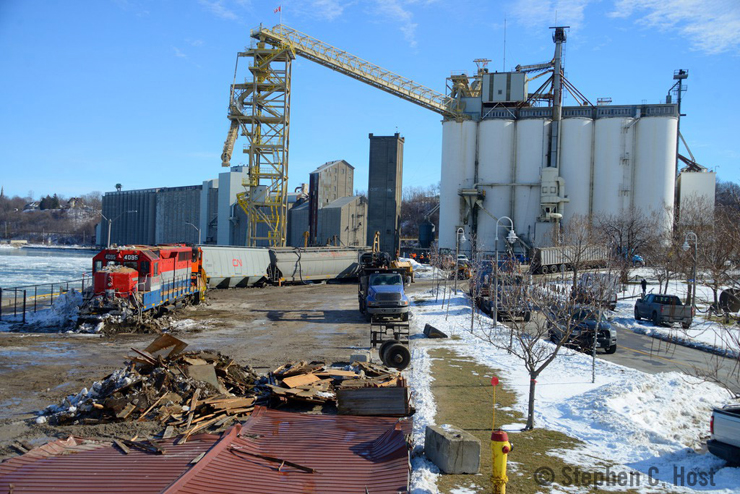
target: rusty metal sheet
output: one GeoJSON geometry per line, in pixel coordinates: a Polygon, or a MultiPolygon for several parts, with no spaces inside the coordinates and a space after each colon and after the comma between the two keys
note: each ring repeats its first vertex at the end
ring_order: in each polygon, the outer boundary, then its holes
{"type": "Polygon", "coordinates": [[[200,435],[191,437],[187,443],[175,446],[172,440],[158,441],[158,445],[168,452],[163,455],[149,454],[133,448],[126,454],[108,443],[87,442],[77,439],[51,442],[24,455],[12,458],[0,464],[0,494],[7,494],[12,484],[14,493],[46,494],[50,492],[60,493],[153,494],[160,493],[192,467],[190,462],[202,453],[208,452],[219,439],[219,435],[200,435]]]}
{"type": "Polygon", "coordinates": [[[409,449],[405,438],[411,431],[411,420],[386,417],[363,417],[288,413],[258,407],[243,426],[235,426],[221,436],[204,434],[191,437],[187,443],[175,445],[175,440],[155,441],[166,454],[151,454],[131,447],[128,455],[108,443],[87,442],[76,438],[53,442],[0,464],[0,494],[6,494],[12,488],[15,493],[61,493],[152,494],[311,493],[334,494],[395,494],[407,492],[409,480],[409,449]]]}
{"type": "Polygon", "coordinates": [[[240,493],[303,493],[348,494],[353,493],[394,494],[407,492],[410,472],[409,465],[409,451],[405,436],[410,432],[411,420],[385,417],[364,417],[302,414],[283,412],[257,407],[231,443],[220,448],[218,454],[208,454],[198,466],[186,474],[165,493],[192,494],[218,492],[223,494],[240,493]],[[285,460],[284,466],[275,460],[285,460]]]}

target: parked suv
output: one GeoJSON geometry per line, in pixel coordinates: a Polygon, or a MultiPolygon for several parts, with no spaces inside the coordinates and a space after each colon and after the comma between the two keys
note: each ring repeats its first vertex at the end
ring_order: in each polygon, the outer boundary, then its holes
{"type": "Polygon", "coordinates": [[[615,354],[617,347],[617,332],[602,313],[598,321],[598,310],[591,307],[578,307],[571,314],[556,321],[548,323],[550,340],[554,342],[560,341],[564,335],[571,331],[564,344],[585,350],[593,348],[594,335],[596,332],[596,348],[604,349],[607,354],[615,354]]]}

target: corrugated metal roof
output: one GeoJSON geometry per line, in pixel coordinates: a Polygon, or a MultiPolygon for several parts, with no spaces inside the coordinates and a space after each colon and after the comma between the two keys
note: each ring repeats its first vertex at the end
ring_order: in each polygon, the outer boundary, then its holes
{"type": "Polygon", "coordinates": [[[160,493],[191,467],[190,462],[202,453],[207,452],[220,438],[216,435],[200,435],[191,437],[187,443],[175,446],[172,440],[156,441],[167,453],[163,455],[155,455],[132,448],[128,455],[107,443],[95,443],[76,440],[55,441],[21,456],[10,459],[0,464],[0,494],[7,494],[12,484],[14,493],[46,494],[50,492],[61,493],[104,493],[109,494],[160,493]]]}
{"type": "Polygon", "coordinates": [[[189,472],[165,493],[170,494],[196,494],[205,492],[270,494],[281,493],[394,494],[408,491],[409,475],[409,451],[405,436],[410,432],[410,420],[381,417],[360,417],[336,415],[314,415],[283,412],[257,407],[236,438],[227,446],[201,460],[202,467],[189,472]],[[283,460],[314,470],[313,474],[292,466],[288,466],[252,455],[266,456],[283,460]]]}
{"type": "Polygon", "coordinates": [[[409,449],[405,438],[411,431],[411,420],[383,417],[296,414],[257,407],[244,426],[235,426],[222,435],[196,435],[184,444],[174,445],[174,440],[156,441],[167,452],[163,455],[151,454],[132,448],[128,455],[107,443],[88,442],[75,438],[53,442],[0,464],[0,494],[9,493],[12,484],[13,493],[123,493],[208,494],[253,493],[394,494],[407,492],[409,483],[409,449]],[[190,463],[202,453],[206,453],[194,466],[190,463]]]}

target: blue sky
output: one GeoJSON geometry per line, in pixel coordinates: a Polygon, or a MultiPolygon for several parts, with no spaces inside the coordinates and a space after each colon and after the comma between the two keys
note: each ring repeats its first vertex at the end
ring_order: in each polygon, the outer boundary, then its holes
{"type": "MultiPolygon", "coordinates": [[[[506,1],[448,0],[151,0],[3,0],[0,4],[0,90],[4,97],[0,109],[0,181],[7,195],[60,193],[68,197],[94,191],[111,191],[119,181],[127,189],[198,184],[221,173],[220,156],[228,125],[226,112],[236,53],[250,43],[249,30],[261,23],[271,27],[280,21],[273,10],[281,4],[285,24],[441,92],[450,73],[475,70],[473,58],[490,58],[493,71],[550,60],[554,49],[548,26],[571,25],[565,56],[566,75],[594,104],[599,97],[611,97],[614,104],[660,103],[665,99],[675,68],[690,70],[683,108],[682,131],[698,162],[718,172],[720,179],[740,182],[740,149],[738,145],[740,101],[734,89],[740,79],[740,2],[736,0],[510,0],[506,1]],[[506,64],[503,59],[504,19],[506,23],[506,64]]],[[[399,131],[405,138],[404,186],[427,186],[440,182],[441,116],[300,58],[294,62],[289,183],[291,189],[308,180],[308,173],[326,161],[343,158],[356,167],[355,189],[367,189],[368,134],[389,135],[399,131]]],[[[231,164],[244,162],[240,138],[231,164]]]]}

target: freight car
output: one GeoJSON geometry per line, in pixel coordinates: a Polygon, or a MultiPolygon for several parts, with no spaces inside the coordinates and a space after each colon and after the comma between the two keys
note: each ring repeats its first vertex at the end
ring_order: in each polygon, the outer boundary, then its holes
{"type": "Polygon", "coordinates": [[[178,244],[155,246],[132,246],[104,249],[93,257],[93,289],[87,293],[80,314],[79,323],[99,321],[106,315],[116,317],[122,321],[134,316],[141,320],[141,318],[160,314],[175,304],[184,303],[198,303],[204,298],[206,286],[205,282],[206,278],[202,263],[202,253],[199,247],[178,244]]]}

